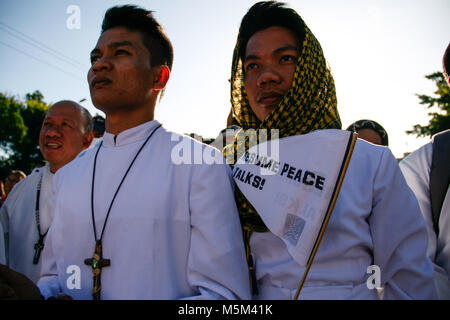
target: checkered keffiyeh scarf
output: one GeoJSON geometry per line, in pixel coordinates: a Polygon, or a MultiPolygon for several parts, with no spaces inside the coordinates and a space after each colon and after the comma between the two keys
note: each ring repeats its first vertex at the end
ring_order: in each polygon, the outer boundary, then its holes
{"type": "MultiPolygon", "coordinates": [[[[318,41],[305,24],[305,36],[301,54],[297,61],[297,65],[292,86],[275,110],[262,122],[258,119],[250,107],[244,85],[243,63],[239,56],[240,36],[238,38],[233,57],[231,80],[231,96],[232,110],[235,117],[242,129],[235,137],[234,142],[224,148],[224,155],[232,166],[236,161],[238,156],[242,155],[241,150],[248,150],[249,146],[256,144],[255,138],[262,142],[260,129],[279,129],[279,138],[308,133],[318,129],[341,129],[341,123],[337,108],[337,101],[334,82],[331,72],[328,67],[321,47],[318,41]],[[257,134],[243,139],[238,137],[247,129],[254,129],[257,134]]],[[[235,197],[244,231],[268,232],[268,230],[254,208],[236,186],[235,197]]]]}

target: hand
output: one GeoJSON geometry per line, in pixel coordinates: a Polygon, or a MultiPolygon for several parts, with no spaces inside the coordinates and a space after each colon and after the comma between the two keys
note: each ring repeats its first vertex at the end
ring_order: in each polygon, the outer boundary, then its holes
{"type": "Polygon", "coordinates": [[[37,286],[28,278],[24,275],[11,269],[4,265],[0,265],[0,300],[41,300],[43,299],[37,286]]]}
{"type": "Polygon", "coordinates": [[[73,300],[73,298],[72,297],[68,295],[63,293],[59,293],[57,299],[58,300],[73,300]]]}

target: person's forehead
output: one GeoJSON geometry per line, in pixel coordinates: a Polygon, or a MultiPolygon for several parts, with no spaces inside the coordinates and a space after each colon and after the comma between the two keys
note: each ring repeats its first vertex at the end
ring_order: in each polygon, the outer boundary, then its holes
{"type": "Polygon", "coordinates": [[[9,175],[8,178],[11,181],[15,181],[20,179],[21,177],[21,175],[17,173],[13,173],[9,175]]]}
{"type": "Polygon", "coordinates": [[[59,105],[55,105],[50,108],[45,117],[46,120],[57,119],[63,119],[72,121],[76,122],[80,121],[82,116],[81,113],[80,109],[72,105],[68,104],[61,104],[59,105]]]}
{"type": "Polygon", "coordinates": [[[93,51],[107,47],[114,46],[120,44],[127,45],[138,48],[143,48],[145,49],[140,32],[130,30],[124,27],[115,27],[105,31],[101,34],[93,51]]]}
{"type": "Polygon", "coordinates": [[[381,136],[376,130],[369,128],[360,128],[362,129],[358,129],[357,132],[359,135],[375,137],[380,139],[381,141],[381,136]]]}
{"type": "Polygon", "coordinates": [[[362,128],[357,129],[357,132],[371,132],[375,133],[379,135],[378,131],[374,130],[376,129],[364,127],[362,128]]]}
{"type": "Polygon", "coordinates": [[[297,38],[294,33],[289,29],[284,27],[278,26],[273,26],[260,30],[253,34],[249,39],[246,46],[246,54],[253,53],[253,51],[257,51],[263,48],[267,48],[276,49],[280,46],[288,45],[292,45],[298,48],[298,42],[297,38]]]}

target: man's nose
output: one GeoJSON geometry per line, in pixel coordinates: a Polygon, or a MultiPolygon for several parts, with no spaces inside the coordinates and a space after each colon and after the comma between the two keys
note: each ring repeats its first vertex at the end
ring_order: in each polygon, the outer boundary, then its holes
{"type": "Polygon", "coordinates": [[[45,134],[48,137],[54,137],[59,136],[61,135],[61,131],[59,126],[57,125],[52,125],[46,129],[45,134]]]}
{"type": "Polygon", "coordinates": [[[110,70],[112,66],[111,63],[107,57],[100,57],[96,59],[96,60],[92,65],[91,70],[94,72],[96,72],[110,70]]]}
{"type": "Polygon", "coordinates": [[[260,87],[269,84],[276,84],[280,83],[281,79],[281,75],[272,68],[268,67],[263,70],[260,74],[257,81],[257,85],[260,87]]]}

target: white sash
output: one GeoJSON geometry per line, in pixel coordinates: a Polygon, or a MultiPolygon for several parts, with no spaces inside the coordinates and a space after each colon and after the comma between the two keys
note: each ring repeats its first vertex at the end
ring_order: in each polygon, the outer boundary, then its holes
{"type": "Polygon", "coordinates": [[[252,147],[239,159],[233,170],[233,177],[240,190],[255,208],[269,230],[283,240],[294,260],[302,266],[306,266],[310,258],[326,218],[328,208],[334,207],[333,196],[339,190],[342,179],[338,178],[344,175],[356,139],[350,131],[330,129],[328,130],[317,130],[309,134],[292,136],[276,140],[271,140],[252,147]]]}

